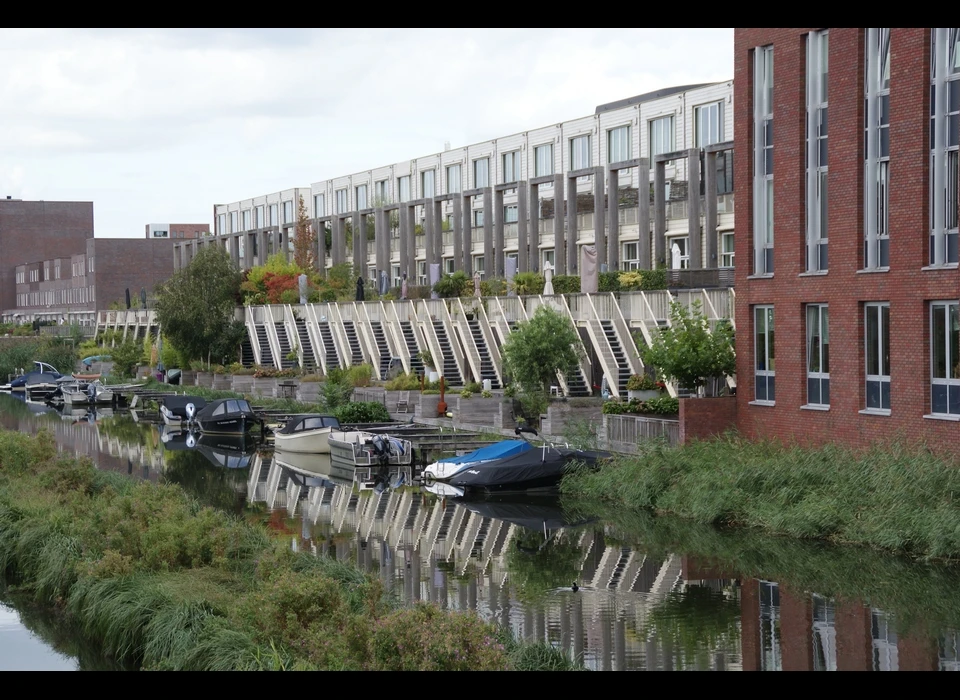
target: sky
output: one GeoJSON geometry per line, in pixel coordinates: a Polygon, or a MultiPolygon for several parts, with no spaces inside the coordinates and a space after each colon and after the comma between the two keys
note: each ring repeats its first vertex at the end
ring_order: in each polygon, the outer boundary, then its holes
{"type": "Polygon", "coordinates": [[[143,237],[146,223],[212,223],[214,206],[443,151],[445,141],[454,148],[592,114],[597,105],[674,85],[733,79],[733,29],[0,29],[0,196],[30,200],[93,201],[96,237],[143,237]]]}

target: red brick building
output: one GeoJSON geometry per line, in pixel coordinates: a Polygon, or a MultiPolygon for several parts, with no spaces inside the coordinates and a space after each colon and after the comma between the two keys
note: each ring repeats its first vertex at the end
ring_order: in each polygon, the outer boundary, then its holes
{"type": "Polygon", "coordinates": [[[165,238],[174,239],[188,239],[197,238],[210,235],[210,228],[209,224],[203,223],[188,223],[184,224],[171,223],[167,224],[145,224],[145,237],[149,239],[161,239],[165,238]]]}
{"type": "Polygon", "coordinates": [[[892,438],[921,439],[960,454],[960,271],[958,267],[958,144],[960,140],[960,29],[873,29],[749,28],[735,31],[736,252],[738,424],[744,434],[814,443],[833,441],[859,446],[892,438]]]}

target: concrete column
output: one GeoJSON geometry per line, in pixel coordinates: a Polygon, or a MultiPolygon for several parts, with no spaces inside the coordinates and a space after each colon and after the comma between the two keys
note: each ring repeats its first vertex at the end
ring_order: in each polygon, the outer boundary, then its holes
{"type": "Polygon", "coordinates": [[[620,246],[619,241],[619,170],[610,170],[608,174],[609,200],[607,215],[608,229],[607,252],[607,261],[608,271],[617,271],[619,267],[620,246]]]}
{"type": "Polygon", "coordinates": [[[441,265],[441,276],[444,270],[443,263],[444,240],[443,229],[443,225],[444,219],[443,214],[444,204],[441,200],[433,199],[433,207],[435,230],[435,261],[441,265]]]}
{"type": "Polygon", "coordinates": [[[462,251],[463,257],[462,268],[468,277],[472,277],[474,271],[472,261],[472,228],[473,224],[472,213],[472,197],[465,195],[462,199],[462,251]]]}
{"type": "MultiPolygon", "coordinates": [[[[369,214],[360,214],[360,225],[359,248],[361,264],[366,276],[366,270],[369,264],[369,242],[367,238],[367,230],[369,214]]],[[[376,230],[377,214],[373,213],[375,235],[374,246],[375,260],[376,258],[376,230]]]]}
{"type": "Polygon", "coordinates": [[[702,258],[702,250],[700,216],[700,170],[699,149],[694,148],[687,151],[688,189],[688,233],[689,265],[691,269],[702,269],[703,265],[702,258]]]}
{"type": "Polygon", "coordinates": [[[352,226],[353,238],[352,243],[353,265],[356,272],[366,280],[367,276],[366,263],[362,260],[361,241],[365,234],[364,227],[364,218],[355,210],[352,215],[352,226]]]}
{"type": "Polygon", "coordinates": [[[317,243],[315,251],[316,266],[322,275],[325,275],[326,263],[325,229],[326,223],[316,220],[313,223],[317,238],[317,243]]]}
{"type": "Polygon", "coordinates": [[[484,275],[486,279],[490,279],[496,275],[494,258],[493,243],[492,220],[492,190],[489,186],[483,189],[483,200],[484,222],[483,233],[484,239],[483,243],[484,257],[484,275]]]}
{"type": "Polygon", "coordinates": [[[648,270],[654,268],[651,257],[650,216],[649,198],[650,190],[648,160],[641,158],[637,169],[638,195],[638,223],[639,239],[638,252],[639,258],[638,262],[640,269],[648,270]]]}
{"type": "MultiPolygon", "coordinates": [[[[601,166],[596,166],[594,170],[594,231],[598,270],[602,270],[605,264],[611,270],[607,258],[607,244],[605,232],[605,169],[601,166]]],[[[611,187],[610,206],[611,213],[617,213],[616,195],[617,191],[615,187],[611,187]]]]}
{"type": "Polygon", "coordinates": [[[424,204],[424,238],[425,258],[428,274],[432,263],[437,262],[435,258],[436,246],[435,247],[436,226],[434,221],[433,200],[431,199],[424,204]]]}
{"type": "Polygon", "coordinates": [[[527,188],[525,182],[520,181],[517,189],[518,203],[518,272],[526,272],[530,271],[528,252],[528,235],[527,188]]]}
{"type": "Polygon", "coordinates": [[[331,221],[333,226],[332,233],[332,261],[335,266],[345,262],[346,253],[345,230],[343,220],[338,214],[331,221]]]}
{"type": "Polygon", "coordinates": [[[717,220],[717,210],[718,202],[716,178],[717,152],[705,152],[705,170],[703,174],[704,188],[704,234],[706,250],[706,268],[719,268],[718,251],[717,220]]]}
{"type": "Polygon", "coordinates": [[[562,275],[567,274],[564,234],[564,178],[562,174],[556,174],[554,178],[554,271],[555,275],[562,275]]]}
{"type": "Polygon", "coordinates": [[[463,257],[463,233],[464,229],[463,210],[463,199],[459,195],[454,197],[453,202],[453,258],[454,262],[453,266],[454,272],[464,270],[463,257]]]}
{"type": "Polygon", "coordinates": [[[244,237],[244,267],[247,269],[253,268],[254,264],[253,244],[256,236],[256,234],[251,235],[246,233],[239,234],[244,237]]]}
{"type": "Polygon", "coordinates": [[[263,265],[271,254],[270,245],[272,236],[270,231],[263,231],[258,234],[259,238],[258,253],[261,265],[263,265]]]}
{"type": "Polygon", "coordinates": [[[577,206],[577,177],[567,177],[566,237],[566,274],[572,275],[577,273],[578,265],[577,255],[578,249],[577,206]]]}
{"type": "Polygon", "coordinates": [[[404,273],[407,273],[408,279],[408,284],[414,284],[410,275],[409,248],[407,241],[410,235],[409,225],[409,221],[405,207],[401,207],[397,210],[399,223],[399,261],[401,276],[401,280],[404,273]]]}
{"type": "Polygon", "coordinates": [[[390,278],[389,264],[386,253],[388,250],[388,239],[389,233],[387,229],[388,221],[387,221],[382,208],[377,208],[374,213],[375,231],[375,267],[378,273],[378,285],[379,283],[379,271],[386,271],[390,278]]]}
{"type": "Polygon", "coordinates": [[[666,266],[666,244],[665,240],[666,226],[665,169],[665,162],[655,162],[654,187],[654,246],[655,250],[654,261],[654,267],[666,266]]]}
{"type": "Polygon", "coordinates": [[[529,270],[535,272],[539,270],[540,262],[539,252],[540,232],[540,214],[539,185],[530,185],[529,190],[528,204],[529,208],[529,270]]]}
{"type": "Polygon", "coordinates": [[[416,221],[416,214],[414,206],[407,206],[406,217],[407,217],[408,235],[406,240],[406,244],[408,251],[408,278],[410,284],[417,284],[416,278],[417,266],[416,233],[415,229],[416,221]]]}
{"type": "Polygon", "coordinates": [[[504,214],[504,194],[502,190],[497,190],[494,195],[494,249],[495,269],[494,273],[496,277],[500,278],[504,277],[504,214]]]}

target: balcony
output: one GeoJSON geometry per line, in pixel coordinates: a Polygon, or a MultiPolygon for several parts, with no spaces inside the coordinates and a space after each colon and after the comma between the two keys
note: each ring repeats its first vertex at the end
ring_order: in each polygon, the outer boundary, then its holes
{"type": "Polygon", "coordinates": [[[703,269],[670,269],[666,271],[668,286],[672,288],[686,288],[690,289],[709,288],[730,288],[734,286],[734,268],[705,268],[703,269]]]}

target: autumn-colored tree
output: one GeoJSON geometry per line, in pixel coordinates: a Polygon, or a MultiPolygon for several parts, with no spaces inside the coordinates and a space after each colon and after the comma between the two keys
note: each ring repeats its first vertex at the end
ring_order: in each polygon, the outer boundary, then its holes
{"type": "Polygon", "coordinates": [[[317,235],[310,224],[303,198],[300,194],[298,205],[297,221],[294,242],[294,261],[299,268],[306,271],[314,270],[316,266],[317,235]]]}

